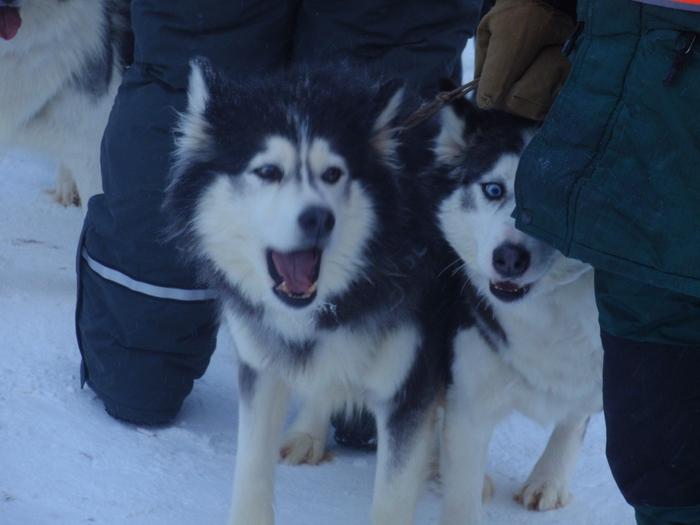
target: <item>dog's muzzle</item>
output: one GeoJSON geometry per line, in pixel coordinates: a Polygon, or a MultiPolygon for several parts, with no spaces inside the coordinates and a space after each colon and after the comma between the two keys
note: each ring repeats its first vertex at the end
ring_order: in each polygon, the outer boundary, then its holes
{"type": "Polygon", "coordinates": [[[490,281],[490,292],[497,298],[502,301],[507,302],[518,300],[525,296],[530,289],[530,285],[519,286],[512,281],[524,275],[530,265],[531,254],[524,246],[508,242],[502,244],[495,249],[492,256],[492,265],[498,274],[505,278],[503,281],[490,281]]]}
{"type": "Polygon", "coordinates": [[[284,303],[293,307],[302,307],[311,304],[316,297],[323,249],[327,244],[335,225],[335,217],[329,209],[319,206],[310,206],[301,213],[297,220],[299,230],[301,234],[301,245],[307,247],[289,252],[281,252],[268,248],[267,255],[268,271],[274,282],[273,291],[284,303]]]}

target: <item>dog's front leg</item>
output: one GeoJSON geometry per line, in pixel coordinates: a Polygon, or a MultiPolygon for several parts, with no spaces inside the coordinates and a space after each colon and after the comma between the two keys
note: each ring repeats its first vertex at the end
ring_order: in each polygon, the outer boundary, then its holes
{"type": "Polygon", "coordinates": [[[557,423],[551,435],[545,450],[519,493],[514,498],[528,509],[544,511],[562,507],[568,504],[572,497],[569,491],[570,484],[588,423],[590,417],[584,416],[557,423]]]}
{"type": "Polygon", "coordinates": [[[406,407],[395,407],[389,410],[379,409],[374,411],[377,421],[377,466],[371,516],[371,525],[409,525],[414,523],[415,508],[426,480],[434,442],[434,429],[436,402],[431,402],[423,409],[412,411],[406,407]]]}
{"type": "Polygon", "coordinates": [[[289,403],[290,387],[282,379],[268,371],[254,370],[243,362],[239,366],[239,417],[238,440],[232,504],[229,521],[229,525],[273,525],[274,521],[273,501],[274,497],[274,479],[275,467],[279,459],[280,439],[289,403]]]}
{"type": "Polygon", "coordinates": [[[443,506],[440,525],[479,525],[482,521],[482,502],[493,490],[489,479],[485,486],[485,471],[488,449],[495,426],[510,410],[512,403],[511,396],[503,384],[506,380],[502,378],[503,365],[500,359],[475,328],[462,331],[455,340],[455,353],[452,366],[453,383],[447,391],[440,463],[440,471],[443,488],[443,506]]]}
{"type": "Polygon", "coordinates": [[[441,447],[440,469],[443,491],[443,506],[439,525],[478,525],[482,523],[482,502],[491,487],[485,487],[485,471],[488,448],[496,421],[487,414],[480,414],[484,417],[471,417],[470,410],[464,406],[461,399],[456,399],[454,390],[448,396],[441,447]]]}

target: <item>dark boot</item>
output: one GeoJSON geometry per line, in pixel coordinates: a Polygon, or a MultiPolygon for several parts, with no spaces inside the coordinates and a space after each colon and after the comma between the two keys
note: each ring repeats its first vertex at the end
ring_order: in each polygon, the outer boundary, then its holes
{"type": "Polygon", "coordinates": [[[338,444],[351,448],[374,451],[377,446],[377,437],[376,422],[374,416],[364,408],[358,411],[354,411],[349,415],[345,413],[336,413],[331,419],[331,423],[335,429],[334,438],[338,444]]]}

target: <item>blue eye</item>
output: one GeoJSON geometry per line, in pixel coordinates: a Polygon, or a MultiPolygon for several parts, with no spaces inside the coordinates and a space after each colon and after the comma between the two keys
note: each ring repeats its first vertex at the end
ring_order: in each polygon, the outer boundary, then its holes
{"type": "Polygon", "coordinates": [[[271,182],[276,182],[281,180],[283,176],[282,170],[278,167],[274,165],[265,165],[260,167],[253,170],[253,174],[254,173],[263,180],[271,182]]]}
{"type": "Polygon", "coordinates": [[[482,185],[482,189],[487,199],[492,200],[497,200],[503,197],[505,193],[505,189],[502,184],[496,183],[486,183],[482,185]]]}

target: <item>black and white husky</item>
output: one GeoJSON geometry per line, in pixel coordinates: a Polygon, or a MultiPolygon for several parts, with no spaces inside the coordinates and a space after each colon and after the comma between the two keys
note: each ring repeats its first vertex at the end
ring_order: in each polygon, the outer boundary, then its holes
{"type": "Polygon", "coordinates": [[[0,124],[0,147],[18,146],[41,153],[58,162],[57,185],[55,200],[65,205],[82,201],[85,206],[90,196],[101,192],[99,156],[101,139],[126,62],[130,61],[129,0],[0,0],[0,124]]]}
{"type": "MultiPolygon", "coordinates": [[[[443,318],[435,278],[436,230],[424,225],[428,213],[415,178],[406,173],[401,149],[420,159],[419,148],[409,147],[395,129],[406,104],[401,81],[377,82],[362,72],[333,68],[296,70],[242,84],[228,84],[204,61],[194,61],[190,79],[188,108],[180,123],[177,156],[164,208],[172,225],[171,234],[198,267],[203,279],[220,293],[222,316],[232,335],[239,358],[239,434],[230,525],[272,525],[274,468],[280,457],[281,436],[291,390],[301,396],[305,410],[285,446],[286,454],[308,459],[323,451],[331,412],[358,399],[370,406],[378,422],[378,461],[371,517],[373,525],[410,525],[430,457],[434,412],[447,364],[441,343],[443,318]]],[[[425,142],[426,160],[431,153],[425,142]]]]}
{"type": "Polygon", "coordinates": [[[529,509],[548,510],[566,505],[570,499],[569,487],[589,417],[602,409],[602,354],[593,288],[593,270],[583,263],[566,258],[552,248],[516,230],[511,214],[515,206],[514,179],[520,154],[535,131],[532,123],[503,113],[481,111],[464,98],[442,111],[442,128],[436,146],[441,181],[446,188],[438,213],[442,231],[463,262],[460,272],[464,280],[462,326],[454,339],[453,380],[447,395],[441,464],[444,495],[441,525],[475,525],[481,523],[481,500],[492,488],[484,473],[488,447],[495,425],[515,409],[542,424],[555,423],[548,445],[516,498],[529,509]]]}

